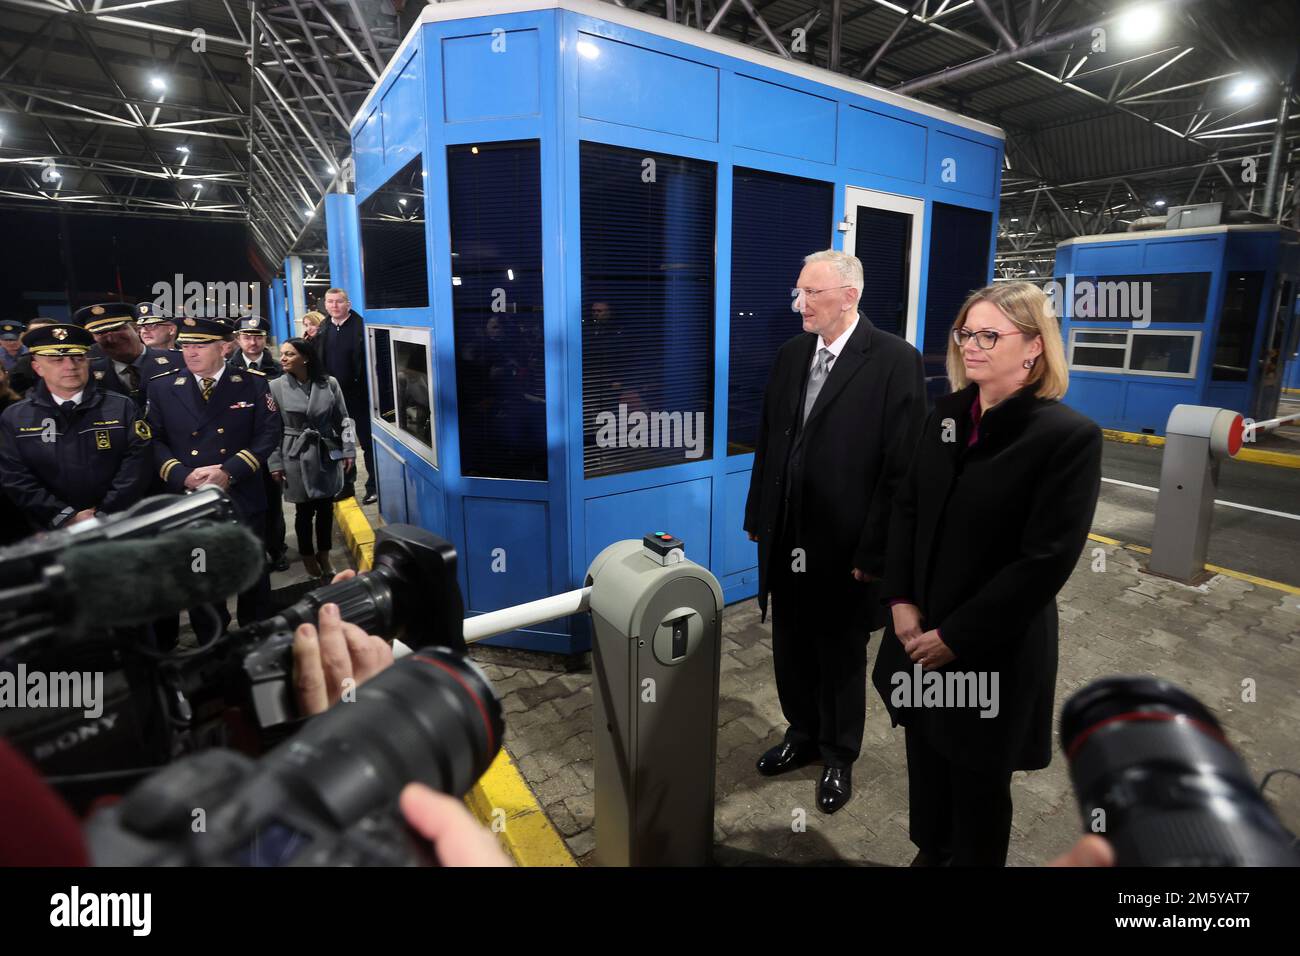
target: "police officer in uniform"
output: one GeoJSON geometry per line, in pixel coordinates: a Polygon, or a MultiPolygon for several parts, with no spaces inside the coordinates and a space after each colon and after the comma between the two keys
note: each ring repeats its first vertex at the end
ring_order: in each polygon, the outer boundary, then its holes
{"type": "MultiPolygon", "coordinates": [[[[263,317],[253,315],[238,320],[236,324],[235,341],[238,347],[227,362],[235,370],[251,369],[265,374],[269,382],[282,374],[282,369],[266,348],[269,323],[263,317]]],[[[273,570],[282,572],[289,570],[286,545],[286,529],[283,512],[283,494],[281,485],[271,478],[269,470],[264,468],[262,472],[267,498],[267,546],[273,570]]]]}
{"type": "Polygon", "coordinates": [[[148,385],[153,380],[175,375],[183,368],[177,352],[148,348],[141,340],[135,326],[135,306],[124,303],[103,303],[79,309],[73,320],[94,335],[96,347],[91,356],[91,375],[101,387],[129,396],[146,413],[145,398],[148,385]]]}
{"type": "Polygon", "coordinates": [[[26,349],[22,341],[22,336],[26,328],[25,323],[15,320],[11,320],[0,323],[0,365],[7,371],[12,372],[20,357],[26,353],[26,349]]]}
{"type": "Polygon", "coordinates": [[[136,326],[140,337],[146,347],[166,352],[178,352],[175,342],[178,331],[175,319],[160,309],[153,302],[145,301],[134,306],[136,326]]]}
{"type": "Polygon", "coordinates": [[[0,478],[7,494],[35,529],[57,529],[92,517],[98,512],[111,513],[128,508],[142,497],[148,481],[151,462],[151,433],[130,398],[102,389],[90,378],[87,355],[94,337],[78,325],[56,323],[31,331],[25,342],[33,356],[33,367],[40,379],[30,397],[7,408],[0,418],[0,478]]]}
{"type": "MultiPolygon", "coordinates": [[[[231,327],[215,319],[185,316],[181,321],[178,339],[185,368],[174,374],[153,379],[148,386],[148,422],[153,431],[154,465],[168,492],[183,493],[211,483],[227,490],[242,519],[264,542],[267,502],[261,475],[268,457],[280,444],[282,428],[280,413],[263,374],[251,369],[238,370],[223,362],[223,345],[231,339],[231,327]]],[[[239,596],[237,614],[241,626],[268,615],[269,580],[265,567],[255,587],[239,596]]]]}

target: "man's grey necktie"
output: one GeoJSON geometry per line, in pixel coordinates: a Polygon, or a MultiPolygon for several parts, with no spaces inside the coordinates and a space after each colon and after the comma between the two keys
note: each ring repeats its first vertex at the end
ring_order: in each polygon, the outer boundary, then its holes
{"type": "Polygon", "coordinates": [[[816,361],[809,376],[801,423],[806,421],[827,378],[829,364],[833,356],[829,349],[823,347],[818,350],[816,361]]]}

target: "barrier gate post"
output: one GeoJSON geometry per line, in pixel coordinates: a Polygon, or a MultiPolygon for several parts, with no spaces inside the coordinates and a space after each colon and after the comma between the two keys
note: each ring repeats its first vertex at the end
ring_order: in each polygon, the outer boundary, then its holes
{"type": "Polygon", "coordinates": [[[715,577],[705,568],[686,559],[681,540],[660,531],[639,541],[623,541],[610,545],[595,558],[587,573],[593,629],[593,682],[596,862],[607,866],[705,865],[711,862],[723,592],[715,577]]]}
{"type": "Polygon", "coordinates": [[[1151,555],[1147,571],[1194,586],[1212,575],[1204,569],[1221,456],[1234,457],[1241,448],[1245,422],[1240,414],[1221,408],[1180,404],[1172,409],[1167,425],[1151,555]]]}

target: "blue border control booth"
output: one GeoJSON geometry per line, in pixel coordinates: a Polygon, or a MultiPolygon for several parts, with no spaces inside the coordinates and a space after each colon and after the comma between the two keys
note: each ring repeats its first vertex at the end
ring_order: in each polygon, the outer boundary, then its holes
{"type": "MultiPolygon", "coordinates": [[[[1001,130],[841,76],[610,4],[579,0],[460,1],[426,7],[352,124],[357,229],[348,274],[361,277],[350,298],[366,320],[377,481],[384,520],[420,524],[455,543],[468,615],[580,587],[592,559],[610,542],[662,530],[684,538],[687,556],[713,570],[731,603],[757,591],[756,549],[741,529],[764,387],[776,349],[802,328],[789,298],[806,254],[832,246],[857,253],[867,269],[862,311],[882,330],[905,337],[923,351],[933,392],[942,392],[947,331],[964,296],[991,279],[1003,151],[1001,130]]],[[[572,619],[498,638],[510,646],[574,653],[590,646],[584,622],[572,619]]]]}
{"type": "Polygon", "coordinates": [[[1296,306],[1300,283],[1300,235],[1291,229],[1267,224],[1212,226],[1078,237],[1058,245],[1051,292],[1056,299],[1071,372],[1066,402],[1107,428],[1162,436],[1172,407],[1181,403],[1227,408],[1258,421],[1276,417],[1290,351],[1294,353],[1298,334],[1296,306]]]}

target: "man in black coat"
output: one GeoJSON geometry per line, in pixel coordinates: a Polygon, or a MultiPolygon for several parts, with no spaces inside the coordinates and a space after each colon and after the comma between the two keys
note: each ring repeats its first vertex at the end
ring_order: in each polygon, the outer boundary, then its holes
{"type": "Polygon", "coordinates": [[[861,262],[841,252],[828,250],[807,256],[793,305],[802,314],[804,333],[788,341],[778,352],[766,391],[743,527],[759,545],[759,602],[765,618],[769,591],[773,602],[773,657],[778,693],[788,726],[783,743],[765,753],[758,763],[759,773],[775,776],[821,758],[824,766],[817,793],[819,809],[832,814],[851,797],[851,766],[859,754],[865,718],[866,645],[870,631],[884,626],[884,613],[879,603],[879,580],[883,576],[889,512],[895,486],[904,472],[925,410],[924,374],[919,352],[904,340],[879,330],[856,311],[863,284],[861,262]]]}
{"type": "Polygon", "coordinates": [[[102,303],[79,309],[72,320],[94,335],[95,347],[91,351],[91,375],[98,387],[125,395],[133,400],[144,416],[148,412],[145,404],[149,382],[175,375],[184,369],[178,352],[150,348],[144,345],[136,328],[136,307],[125,303],[102,303]]]}
{"type": "Polygon", "coordinates": [[[324,298],[328,320],[320,323],[319,330],[312,341],[327,373],[337,380],[343,393],[348,412],[355,425],[357,445],[363,452],[367,474],[363,504],[369,504],[376,500],[370,417],[371,413],[367,372],[364,321],[360,314],[352,310],[347,292],[339,288],[330,288],[324,298]]]}

